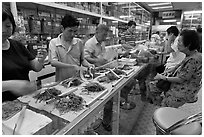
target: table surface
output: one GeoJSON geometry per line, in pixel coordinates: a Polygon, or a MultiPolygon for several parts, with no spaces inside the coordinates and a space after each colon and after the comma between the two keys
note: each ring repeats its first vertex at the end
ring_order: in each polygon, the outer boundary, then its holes
{"type": "MultiPolygon", "coordinates": [[[[116,86],[112,87],[112,89],[107,94],[96,101],[90,106],[70,122],[68,122],[62,126],[60,128],[56,133],[51,133],[54,134],[60,135],[67,134],[79,134],[80,132],[82,133],[87,130],[86,129],[90,127],[91,124],[95,122],[99,115],[99,112],[103,110],[104,105],[112,98],[113,98],[115,102],[114,104],[117,109],[116,110],[117,113],[114,115],[113,116],[115,119],[113,123],[113,127],[112,134],[116,135],[117,134],[119,133],[119,124],[120,106],[120,91],[128,82],[134,78],[144,69],[147,64],[142,64],[138,66],[133,66],[133,71],[127,76],[122,79],[116,86]]],[[[33,107],[33,111],[37,111],[41,113],[48,114],[43,112],[42,111],[35,107],[34,109],[33,107]]],[[[63,122],[63,121],[64,120],[60,121],[63,122]]]]}

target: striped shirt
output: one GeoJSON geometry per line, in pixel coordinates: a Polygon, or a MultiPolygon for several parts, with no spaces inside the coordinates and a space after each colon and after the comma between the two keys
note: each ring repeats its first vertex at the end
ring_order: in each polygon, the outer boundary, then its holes
{"type": "Polygon", "coordinates": [[[136,37],[136,33],[132,32],[134,33],[128,31],[128,30],[124,32],[121,34],[121,42],[122,44],[126,44],[126,43],[134,47],[136,44],[135,45],[136,37]]]}

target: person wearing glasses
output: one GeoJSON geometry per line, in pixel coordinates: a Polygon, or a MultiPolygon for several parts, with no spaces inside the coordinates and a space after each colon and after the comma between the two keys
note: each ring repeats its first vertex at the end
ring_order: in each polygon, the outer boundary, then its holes
{"type": "Polygon", "coordinates": [[[49,56],[50,62],[52,66],[56,67],[56,77],[55,81],[61,81],[77,75],[78,75],[79,70],[81,69],[81,65],[85,66],[86,67],[94,67],[94,65],[87,62],[84,58],[84,48],[82,40],[78,38],[75,38],[75,34],[76,34],[78,29],[79,23],[76,18],[68,14],[66,14],[62,20],[61,23],[63,32],[56,38],[54,38],[50,41],[49,46],[49,56]]]}

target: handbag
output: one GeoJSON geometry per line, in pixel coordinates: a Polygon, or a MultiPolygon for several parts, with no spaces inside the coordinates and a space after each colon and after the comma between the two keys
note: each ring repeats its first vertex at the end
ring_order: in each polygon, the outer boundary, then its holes
{"type": "Polygon", "coordinates": [[[157,81],[159,82],[156,83],[156,87],[161,90],[165,92],[166,92],[170,89],[171,83],[171,82],[161,79],[157,81]]]}

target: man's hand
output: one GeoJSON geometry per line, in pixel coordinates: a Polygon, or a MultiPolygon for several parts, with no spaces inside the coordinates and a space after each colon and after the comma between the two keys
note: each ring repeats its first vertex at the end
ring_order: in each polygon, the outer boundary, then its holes
{"type": "Polygon", "coordinates": [[[108,63],[108,61],[103,58],[98,58],[96,63],[95,66],[101,66],[108,63]]]}

